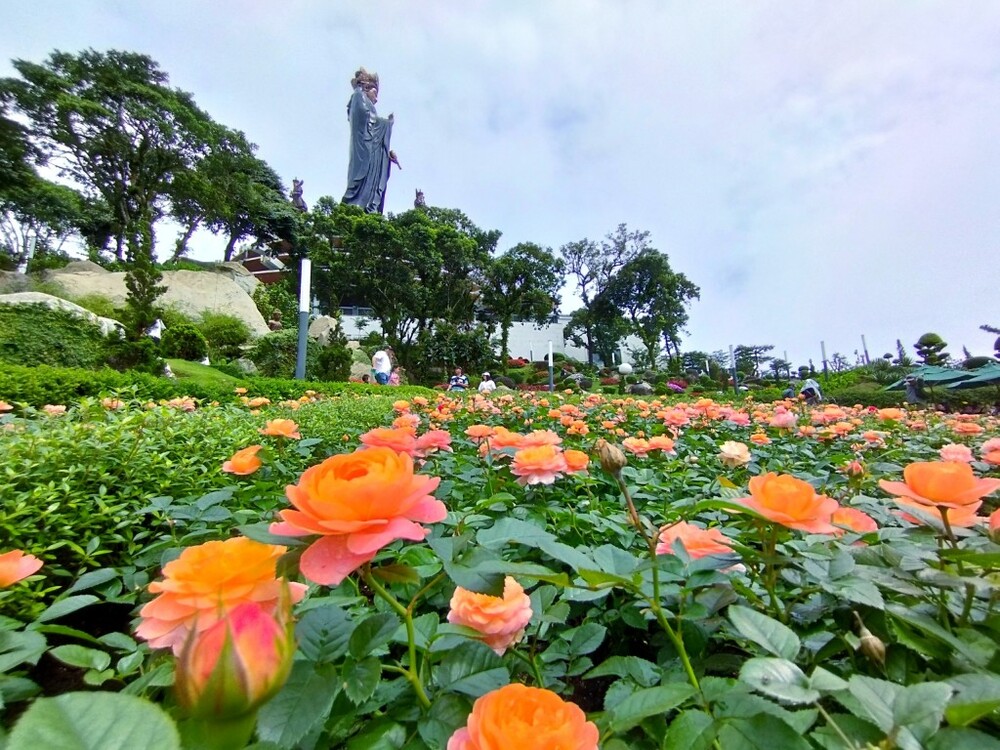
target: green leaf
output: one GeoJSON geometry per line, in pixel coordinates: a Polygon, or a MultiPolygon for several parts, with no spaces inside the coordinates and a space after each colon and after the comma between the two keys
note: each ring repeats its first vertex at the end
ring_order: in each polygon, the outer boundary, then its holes
{"type": "Polygon", "coordinates": [[[358,661],[350,658],[346,659],[341,670],[342,687],[345,694],[352,703],[359,705],[372,696],[378,685],[381,674],[381,663],[377,657],[371,656],[358,661]]]}
{"type": "Polygon", "coordinates": [[[793,662],[787,660],[767,657],[750,658],[740,670],[740,679],[753,687],[760,692],[786,702],[796,704],[812,703],[820,698],[819,691],[811,687],[808,678],[793,662]]]}
{"type": "Polygon", "coordinates": [[[956,690],[945,710],[945,716],[949,724],[959,726],[966,726],[995,711],[1000,707],[1000,676],[983,674],[969,674],[953,677],[946,681],[956,690]]]}
{"type": "Polygon", "coordinates": [[[312,730],[315,725],[326,721],[339,688],[335,670],[330,666],[316,668],[308,662],[299,661],[294,663],[288,680],[276,696],[265,704],[258,713],[257,732],[260,740],[274,743],[284,748],[293,747],[312,730]]]}
{"type": "Polygon", "coordinates": [[[90,605],[99,601],[98,597],[91,595],[77,595],[56,601],[51,605],[37,618],[36,622],[46,622],[57,619],[90,605]]]}
{"type": "Polygon", "coordinates": [[[589,679],[612,675],[621,678],[629,678],[642,687],[652,687],[659,679],[661,670],[656,664],[636,656],[612,656],[585,674],[584,678],[589,679]]]}
{"type": "Polygon", "coordinates": [[[419,582],[420,578],[416,570],[409,566],[401,564],[387,564],[372,569],[373,576],[382,581],[390,583],[404,583],[409,584],[419,582]]]}
{"type": "Polygon", "coordinates": [[[75,581],[73,585],[66,590],[65,594],[72,594],[76,592],[93,588],[116,578],[120,575],[117,570],[105,568],[105,569],[94,570],[83,574],[75,581]]]}
{"type": "Polygon", "coordinates": [[[719,731],[718,737],[720,746],[726,750],[799,750],[809,750],[809,745],[798,732],[780,719],[769,714],[761,714],[753,717],[728,720],[719,731]]]}
{"type": "Polygon", "coordinates": [[[529,522],[509,517],[504,517],[497,521],[491,528],[482,530],[477,535],[477,542],[488,549],[498,550],[511,541],[533,547],[577,570],[581,568],[598,568],[587,555],[561,542],[551,533],[529,522]]]}
{"type": "Polygon", "coordinates": [[[1000,750],[1000,739],[976,730],[968,728],[952,728],[946,727],[937,732],[926,744],[926,750],[1000,750]]]}
{"type": "Polygon", "coordinates": [[[637,690],[611,710],[610,727],[616,733],[627,731],[648,717],[663,714],[681,704],[694,694],[694,688],[685,683],[674,683],[666,685],[637,690]]]}
{"type": "Polygon", "coordinates": [[[437,696],[427,714],[418,722],[417,727],[420,736],[430,748],[445,748],[452,734],[459,728],[464,726],[471,707],[468,700],[452,693],[442,693],[437,696]]]}
{"type": "Polygon", "coordinates": [[[566,633],[562,636],[570,638],[569,648],[570,654],[575,656],[589,654],[596,650],[604,640],[607,630],[605,626],[592,622],[588,622],[566,633]]]}
{"type": "Polygon", "coordinates": [[[103,692],[69,693],[53,698],[44,698],[36,700],[16,725],[10,735],[7,750],[39,750],[43,748],[56,748],[68,750],[179,750],[180,743],[176,726],[167,714],[155,704],[132,696],[103,692]]]}
{"type": "Polygon", "coordinates": [[[381,718],[367,723],[364,730],[349,741],[346,746],[347,750],[401,750],[406,740],[406,730],[402,725],[387,718],[381,718]]]}
{"type": "Polygon", "coordinates": [[[0,631],[0,675],[23,663],[36,664],[41,656],[46,651],[47,645],[46,637],[40,633],[32,631],[0,631]]]}
{"type": "Polygon", "coordinates": [[[296,625],[295,632],[301,653],[310,660],[317,663],[333,662],[346,655],[353,624],[347,613],[338,606],[330,604],[307,611],[296,625]]]}
{"type": "Polygon", "coordinates": [[[819,583],[824,590],[853,602],[876,609],[881,610],[885,608],[885,603],[880,591],[872,582],[855,576],[851,576],[830,581],[819,580],[819,583]]]}
{"type": "Polygon", "coordinates": [[[848,681],[848,693],[837,694],[835,698],[854,714],[871,721],[885,733],[889,733],[893,728],[893,706],[897,696],[903,691],[902,687],[890,682],[861,675],[853,675],[848,681]]]}
{"type": "Polygon", "coordinates": [[[111,659],[110,655],[105,652],[96,649],[92,649],[77,645],[63,645],[50,650],[50,655],[65,664],[75,667],[98,670],[99,671],[106,669],[110,665],[111,659]]]}
{"type": "Polygon", "coordinates": [[[937,730],[942,721],[946,705],[952,693],[952,689],[948,684],[930,682],[907,686],[896,698],[893,704],[893,721],[896,726],[906,726],[919,740],[930,736],[937,730]]]}
{"type": "Polygon", "coordinates": [[[510,676],[501,659],[490,648],[479,642],[466,642],[452,649],[444,658],[435,672],[435,680],[442,689],[467,695],[476,698],[509,683],[510,676]]]}
{"type": "Polygon", "coordinates": [[[401,625],[399,618],[394,613],[379,613],[370,616],[356,626],[349,639],[348,648],[351,655],[356,659],[361,659],[389,642],[397,629],[401,625]]]}
{"type": "Polygon", "coordinates": [[[728,617],[738,632],[748,639],[756,643],[773,655],[784,659],[793,660],[799,652],[801,644],[797,635],[789,628],[780,622],[768,616],[746,607],[737,605],[731,605],[728,610],[728,617]]]}
{"type": "Polygon", "coordinates": [[[718,727],[712,717],[700,710],[692,709],[681,712],[671,723],[664,738],[662,746],[665,750],[673,748],[682,748],[686,750],[707,750],[711,748],[716,736],[718,727]]]}

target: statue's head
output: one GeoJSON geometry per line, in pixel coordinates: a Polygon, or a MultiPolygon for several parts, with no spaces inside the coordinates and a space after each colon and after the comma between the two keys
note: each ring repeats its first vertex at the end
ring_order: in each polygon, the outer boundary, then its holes
{"type": "Polygon", "coordinates": [[[379,79],[377,74],[368,72],[362,66],[355,74],[351,82],[352,88],[360,87],[373,104],[377,101],[379,86],[379,79]]]}

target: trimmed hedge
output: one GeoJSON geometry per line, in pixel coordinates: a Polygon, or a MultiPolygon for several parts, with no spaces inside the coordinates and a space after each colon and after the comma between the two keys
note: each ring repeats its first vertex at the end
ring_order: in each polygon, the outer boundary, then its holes
{"type": "MultiPolygon", "coordinates": [[[[132,372],[118,372],[110,369],[92,370],[43,366],[29,367],[0,363],[0,400],[39,408],[47,404],[70,404],[84,397],[95,397],[116,392],[127,392],[131,398],[156,401],[186,396],[207,401],[232,402],[240,398],[231,387],[202,384],[186,379],[173,379],[132,372]]],[[[239,383],[252,396],[261,396],[276,401],[299,398],[309,389],[329,396],[340,394],[375,394],[405,400],[417,395],[434,398],[434,391],[418,386],[399,386],[386,393],[384,387],[342,382],[325,382],[290,380],[277,378],[245,377],[239,383]]]]}
{"type": "Polygon", "coordinates": [[[24,365],[56,364],[60,366],[83,367],[101,367],[106,359],[106,342],[100,327],[81,316],[65,310],[50,308],[43,304],[0,304],[0,361],[24,365]]]}

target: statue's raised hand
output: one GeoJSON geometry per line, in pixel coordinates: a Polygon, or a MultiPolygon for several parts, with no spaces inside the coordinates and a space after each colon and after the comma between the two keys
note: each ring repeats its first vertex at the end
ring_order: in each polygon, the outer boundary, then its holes
{"type": "Polygon", "coordinates": [[[391,112],[388,116],[387,120],[391,123],[395,122],[394,121],[394,114],[392,113],[391,112]]]}
{"type": "Polygon", "coordinates": [[[401,166],[395,153],[392,149],[389,152],[389,160],[397,166],[397,168],[401,169],[401,166]]]}

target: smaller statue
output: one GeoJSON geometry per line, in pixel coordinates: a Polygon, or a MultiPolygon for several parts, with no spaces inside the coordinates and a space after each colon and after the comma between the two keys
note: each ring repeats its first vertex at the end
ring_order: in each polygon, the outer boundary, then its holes
{"type": "Polygon", "coordinates": [[[426,208],[426,203],[424,194],[422,190],[418,189],[417,188],[414,203],[414,208],[419,209],[426,208]]]}
{"type": "Polygon", "coordinates": [[[307,205],[303,198],[303,187],[304,181],[293,178],[293,186],[290,194],[292,205],[298,210],[304,212],[308,211],[307,205]]]}

